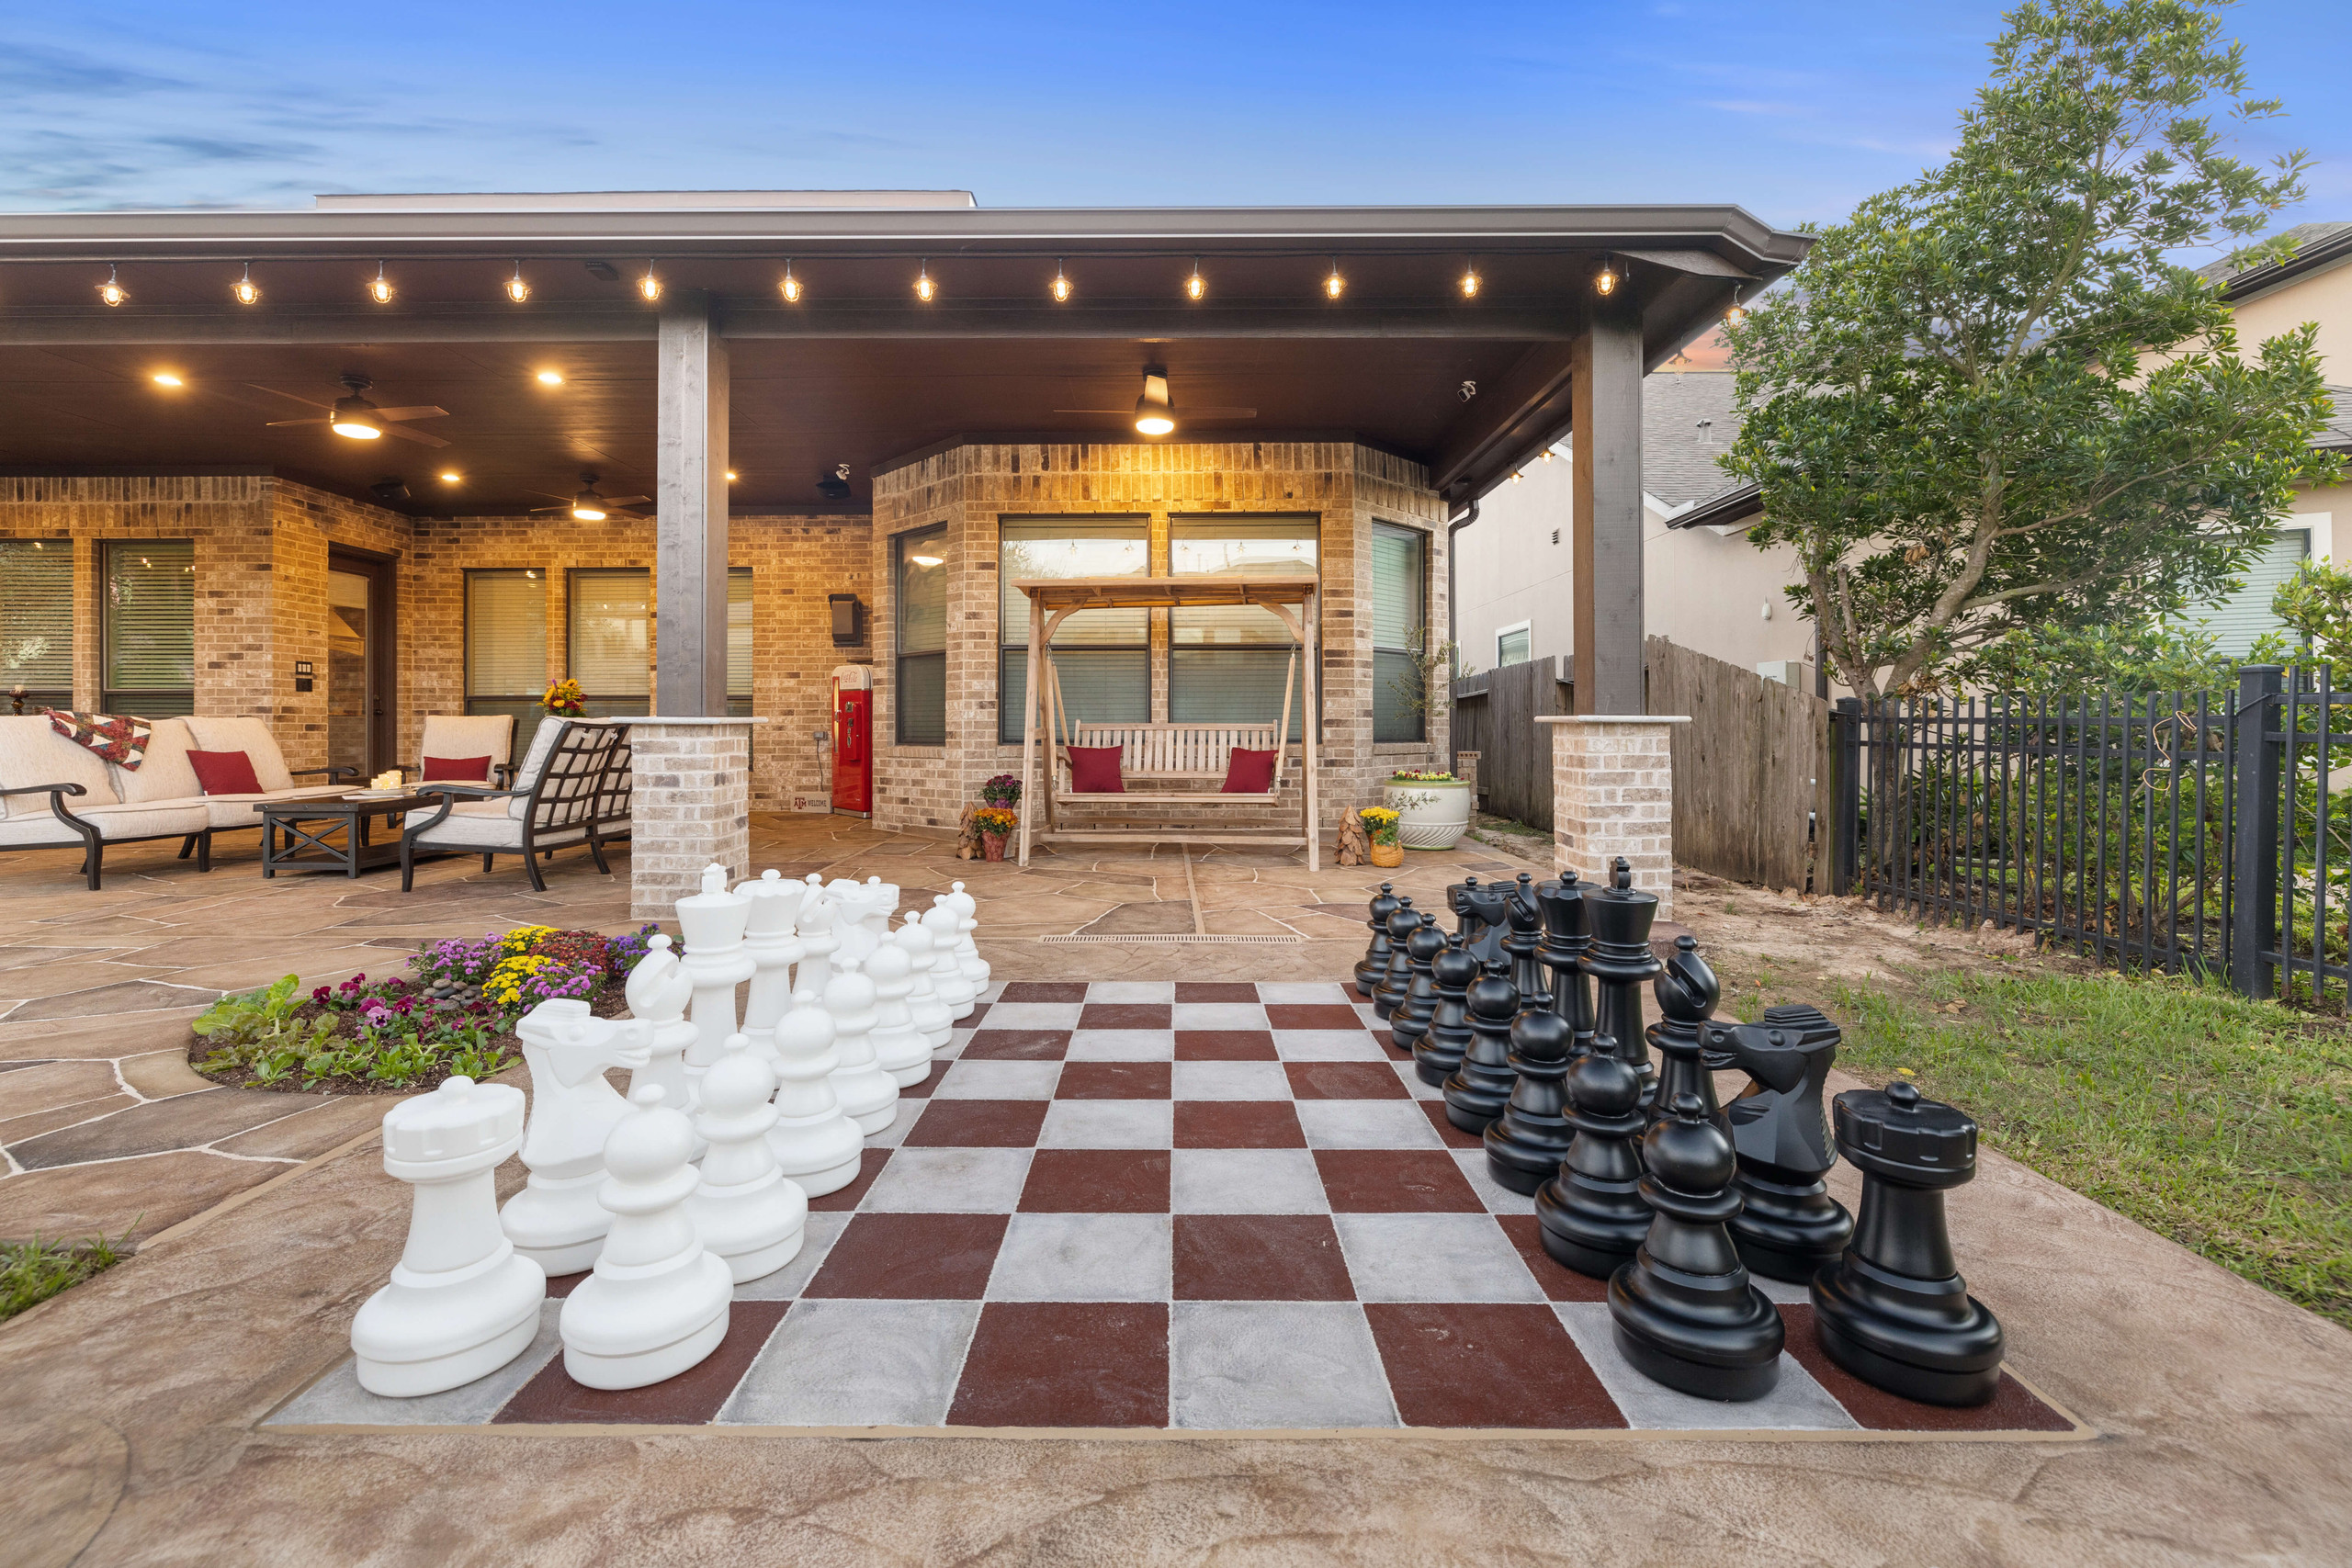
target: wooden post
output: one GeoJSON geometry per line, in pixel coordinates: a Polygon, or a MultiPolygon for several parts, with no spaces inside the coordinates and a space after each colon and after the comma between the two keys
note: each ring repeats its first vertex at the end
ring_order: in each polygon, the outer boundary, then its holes
{"type": "Polygon", "coordinates": [[[1317,726],[1315,627],[1316,590],[1310,589],[1299,603],[1304,652],[1302,662],[1302,732],[1304,764],[1303,802],[1309,873],[1319,871],[1319,832],[1315,743],[1317,726]]]}
{"type": "MultiPolygon", "coordinates": [[[[1018,863],[1025,868],[1030,860],[1032,818],[1038,796],[1033,793],[1033,763],[1036,751],[1037,724],[1041,699],[1039,668],[1041,618],[1034,600],[1030,606],[1029,641],[1026,655],[1026,678],[1024,702],[1022,785],[1023,789],[1018,863]]],[[[1048,753],[1048,788],[1046,793],[1049,796],[1051,760],[1048,753]]]]}

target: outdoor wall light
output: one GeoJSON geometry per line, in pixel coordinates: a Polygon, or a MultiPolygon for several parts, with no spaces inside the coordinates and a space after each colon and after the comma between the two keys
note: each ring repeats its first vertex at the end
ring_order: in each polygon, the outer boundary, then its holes
{"type": "Polygon", "coordinates": [[[914,286],[914,293],[919,300],[925,303],[933,302],[936,293],[936,287],[927,275],[927,257],[919,262],[919,275],[914,286]]]}
{"type": "Polygon", "coordinates": [[[1595,276],[1594,285],[1597,292],[1605,297],[1613,293],[1621,281],[1620,275],[1613,269],[1613,260],[1605,260],[1602,267],[1595,276]]]}
{"type": "Polygon", "coordinates": [[[379,305],[390,303],[394,296],[394,290],[385,275],[385,264],[379,260],[379,274],[368,286],[368,291],[372,299],[379,305]]]}
{"type": "Polygon", "coordinates": [[[1200,272],[1197,257],[1194,257],[1191,274],[1185,283],[1185,294],[1191,300],[1199,301],[1205,296],[1205,282],[1200,272]]]}
{"type": "Polygon", "coordinates": [[[782,297],[786,303],[797,304],[802,299],[803,288],[793,273],[791,259],[787,259],[785,265],[785,271],[779,286],[782,297]]]}
{"type": "Polygon", "coordinates": [[[1482,285],[1482,280],[1476,270],[1474,257],[1458,282],[1459,290],[1464,299],[1473,299],[1476,297],[1482,285]]]}
{"type": "Polygon", "coordinates": [[[649,302],[658,301],[662,292],[662,285],[654,272],[652,263],[649,260],[647,270],[637,285],[638,290],[642,298],[649,302]]]}
{"type": "Polygon", "coordinates": [[[232,296],[238,303],[249,306],[257,303],[261,297],[261,290],[250,278],[250,261],[244,264],[243,276],[232,288],[232,296]]]}
{"type": "Polygon", "coordinates": [[[1057,257],[1056,276],[1050,287],[1052,297],[1058,303],[1067,303],[1072,295],[1072,287],[1064,271],[1062,260],[1057,257]]]}
{"type": "Polygon", "coordinates": [[[1144,389],[1136,404],[1135,427],[1138,434],[1149,436],[1165,436],[1175,429],[1171,398],[1164,371],[1146,370],[1144,389]]]}
{"type": "Polygon", "coordinates": [[[116,265],[109,264],[109,278],[96,288],[103,302],[109,307],[119,307],[128,299],[128,292],[118,282],[116,265]]]}
{"type": "Polygon", "coordinates": [[[518,304],[526,302],[529,297],[530,291],[529,286],[520,274],[518,258],[514,264],[514,275],[505,285],[505,292],[510,300],[518,304]]]}
{"type": "Polygon", "coordinates": [[[1345,280],[1338,271],[1335,257],[1330,262],[1330,270],[1323,285],[1323,290],[1329,299],[1336,301],[1340,299],[1346,287],[1345,280]]]}

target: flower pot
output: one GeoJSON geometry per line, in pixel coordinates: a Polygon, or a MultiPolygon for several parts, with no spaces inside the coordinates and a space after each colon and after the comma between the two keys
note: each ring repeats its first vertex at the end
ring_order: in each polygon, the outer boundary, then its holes
{"type": "Polygon", "coordinates": [[[1000,863],[1004,860],[1007,834],[982,831],[980,835],[984,862],[1000,863]]]}
{"type": "Polygon", "coordinates": [[[1403,859],[1403,847],[1401,843],[1383,843],[1375,841],[1369,845],[1369,863],[1375,867],[1391,868],[1401,865],[1403,859]]]}
{"type": "Polygon", "coordinates": [[[1383,786],[1383,805],[1398,812],[1397,836],[1402,848],[1434,851],[1452,849],[1470,828],[1472,806],[1470,786],[1465,780],[1448,783],[1389,783],[1383,786]]]}

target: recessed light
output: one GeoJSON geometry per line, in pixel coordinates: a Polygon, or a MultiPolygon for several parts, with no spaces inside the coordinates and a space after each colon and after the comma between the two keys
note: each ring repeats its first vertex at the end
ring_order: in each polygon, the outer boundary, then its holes
{"type": "Polygon", "coordinates": [[[552,386],[562,385],[564,378],[560,373],[552,369],[542,369],[537,373],[537,379],[543,384],[552,386]]]}
{"type": "Polygon", "coordinates": [[[153,374],[152,379],[158,385],[173,388],[182,387],[185,383],[180,376],[168,372],[158,372],[153,374]]]}
{"type": "Polygon", "coordinates": [[[738,479],[738,474],[733,470],[728,470],[726,474],[727,479],[731,482],[738,479]]]}
{"type": "Polygon", "coordinates": [[[459,473],[453,471],[440,473],[439,478],[442,482],[452,484],[461,482],[462,477],[459,473]]]}

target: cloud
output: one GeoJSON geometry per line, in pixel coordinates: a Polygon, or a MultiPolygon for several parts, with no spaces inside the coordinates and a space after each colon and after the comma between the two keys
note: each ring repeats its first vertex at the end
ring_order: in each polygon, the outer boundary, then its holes
{"type": "Polygon", "coordinates": [[[51,94],[76,96],[125,94],[188,87],[193,84],[104,62],[89,55],[0,38],[0,91],[28,95],[51,94]]]}

